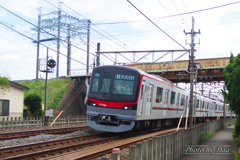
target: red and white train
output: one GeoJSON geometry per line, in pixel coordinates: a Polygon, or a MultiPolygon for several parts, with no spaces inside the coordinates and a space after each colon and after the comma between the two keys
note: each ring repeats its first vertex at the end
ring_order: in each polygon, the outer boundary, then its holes
{"type": "MultiPolygon", "coordinates": [[[[87,124],[92,128],[100,131],[115,132],[123,132],[135,129],[137,130],[144,127],[162,127],[177,122],[182,114],[184,119],[186,118],[187,108],[189,104],[189,92],[174,85],[170,82],[158,76],[148,74],[140,70],[128,67],[120,66],[102,66],[94,68],[92,72],[88,96],[87,113],[87,124]]],[[[199,119],[203,117],[214,118],[218,118],[223,116],[223,109],[224,103],[198,95],[195,98],[197,102],[195,116],[199,119]]],[[[234,113],[231,112],[228,105],[226,105],[225,114],[227,116],[234,116],[234,113]]]]}

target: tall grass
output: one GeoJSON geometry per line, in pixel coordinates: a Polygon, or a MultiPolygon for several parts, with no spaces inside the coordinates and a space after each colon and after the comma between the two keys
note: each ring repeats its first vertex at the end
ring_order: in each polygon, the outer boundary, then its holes
{"type": "MultiPolygon", "coordinates": [[[[71,82],[72,81],[66,78],[64,79],[52,79],[48,80],[48,88],[47,105],[47,109],[56,109],[58,105],[63,97],[67,89],[71,82]]],[[[23,81],[18,83],[29,88],[29,90],[25,90],[24,93],[24,98],[29,95],[34,93],[40,95],[42,100],[42,104],[44,104],[45,100],[45,80],[36,80],[32,81],[23,81]]]]}

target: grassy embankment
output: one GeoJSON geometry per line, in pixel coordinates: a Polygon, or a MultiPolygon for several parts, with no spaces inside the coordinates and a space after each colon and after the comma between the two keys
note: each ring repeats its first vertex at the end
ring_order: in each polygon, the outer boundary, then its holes
{"type": "MultiPolygon", "coordinates": [[[[58,105],[63,97],[67,89],[71,82],[72,81],[66,78],[67,79],[52,79],[48,80],[48,90],[47,105],[47,109],[56,109],[58,105]]],[[[45,100],[45,80],[36,80],[32,81],[23,81],[18,83],[29,88],[29,90],[24,91],[24,98],[29,95],[34,93],[40,95],[42,100],[42,104],[44,104],[45,100]]],[[[26,108],[25,105],[24,108],[26,108]]]]}

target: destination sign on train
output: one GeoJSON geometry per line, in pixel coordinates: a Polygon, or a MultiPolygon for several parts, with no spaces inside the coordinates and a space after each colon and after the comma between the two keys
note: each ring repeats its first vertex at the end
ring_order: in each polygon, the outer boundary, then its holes
{"type": "Polygon", "coordinates": [[[135,78],[135,76],[129,75],[116,74],[115,77],[117,79],[131,80],[134,80],[135,78]]]}

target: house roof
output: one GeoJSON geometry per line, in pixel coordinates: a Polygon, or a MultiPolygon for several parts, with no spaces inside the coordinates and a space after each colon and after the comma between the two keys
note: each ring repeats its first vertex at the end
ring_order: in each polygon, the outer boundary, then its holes
{"type": "Polygon", "coordinates": [[[9,81],[9,84],[14,87],[24,90],[29,90],[29,88],[25,86],[19,84],[12,81],[9,81]]]}

